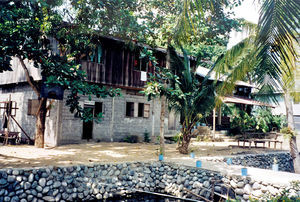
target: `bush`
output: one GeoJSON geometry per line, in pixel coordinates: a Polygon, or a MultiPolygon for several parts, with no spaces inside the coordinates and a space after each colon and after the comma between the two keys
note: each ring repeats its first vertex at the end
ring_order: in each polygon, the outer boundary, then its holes
{"type": "Polygon", "coordinates": [[[133,143],[137,143],[138,141],[138,136],[136,135],[129,135],[124,138],[124,142],[133,143]]]}
{"type": "Polygon", "coordinates": [[[181,142],[183,137],[181,132],[179,132],[173,137],[173,141],[177,143],[179,142],[177,141],[181,142]]]}
{"type": "Polygon", "coordinates": [[[149,142],[151,141],[150,137],[149,132],[145,131],[144,134],[144,142],[150,143],[149,142]]]}
{"type": "Polygon", "coordinates": [[[272,131],[278,131],[286,125],[286,120],[285,116],[281,115],[273,115],[270,109],[268,108],[259,108],[254,111],[253,111],[252,115],[249,115],[245,112],[234,106],[232,106],[227,108],[227,113],[230,114],[230,134],[234,135],[243,133],[248,130],[266,133],[272,131]]]}

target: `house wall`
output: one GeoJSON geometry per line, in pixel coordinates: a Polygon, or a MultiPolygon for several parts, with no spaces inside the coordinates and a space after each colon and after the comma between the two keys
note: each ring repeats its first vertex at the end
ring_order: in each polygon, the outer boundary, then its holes
{"type": "MultiPolygon", "coordinates": [[[[8,101],[11,95],[11,101],[17,101],[17,108],[15,119],[21,126],[28,135],[33,139],[35,135],[35,125],[36,117],[27,114],[28,108],[28,99],[37,99],[37,96],[28,84],[24,83],[19,83],[21,84],[8,87],[2,86],[0,88],[0,101],[8,101]]],[[[51,110],[49,115],[46,120],[45,144],[49,146],[56,146],[56,141],[57,133],[56,135],[57,115],[57,100],[51,105],[53,106],[51,110]]],[[[16,132],[20,132],[25,139],[25,135],[13,120],[11,120],[10,125],[10,131],[16,132]]],[[[2,130],[3,122],[3,109],[0,115],[0,130],[2,130]]]]}
{"type": "MultiPolygon", "coordinates": [[[[143,141],[144,133],[148,132],[150,136],[158,136],[160,128],[160,100],[148,101],[146,96],[128,94],[126,90],[121,91],[122,96],[118,97],[101,99],[92,96],[92,101],[102,102],[103,113],[103,117],[102,121],[98,123],[94,120],[93,127],[93,139],[103,141],[123,141],[126,136],[137,135],[140,141],[143,141]],[[148,118],[140,117],[126,117],[126,102],[143,103],[150,104],[150,112],[148,118]]],[[[60,136],[59,143],[64,144],[73,143],[82,141],[83,121],[79,118],[74,117],[74,114],[70,113],[68,107],[64,105],[62,112],[62,135],[60,136]]],[[[177,119],[176,130],[168,130],[168,115],[166,115],[165,122],[165,134],[175,134],[179,128],[179,119],[177,119]]],[[[81,97],[80,102],[88,101],[88,97],[81,97]]]]}
{"type": "MultiPolygon", "coordinates": [[[[103,112],[103,119],[99,124],[94,120],[93,127],[93,140],[108,141],[122,141],[126,136],[133,135],[137,135],[140,141],[143,141],[145,131],[147,131],[151,137],[159,135],[160,125],[160,100],[148,101],[147,97],[139,95],[133,95],[131,90],[130,94],[125,90],[121,90],[122,96],[118,97],[101,99],[92,96],[92,101],[102,102],[103,112]],[[139,117],[126,117],[126,102],[143,103],[150,104],[149,118],[139,117]]],[[[83,121],[73,115],[65,104],[65,98],[64,101],[59,101],[55,100],[51,105],[50,116],[46,118],[45,144],[48,146],[56,146],[61,144],[80,143],[82,140],[83,121]]],[[[0,86],[0,101],[6,101],[11,94],[11,100],[16,101],[19,109],[16,114],[16,119],[31,138],[34,138],[35,130],[35,116],[27,115],[28,105],[28,99],[37,99],[37,97],[28,84],[19,84],[6,89],[0,86]]],[[[166,114],[165,123],[165,134],[173,134],[177,132],[177,130],[168,130],[168,114],[166,114]]],[[[22,132],[15,124],[12,124],[12,131],[22,132]]],[[[179,129],[179,118],[176,119],[175,129],[179,129]]],[[[88,101],[88,97],[82,96],[80,102],[88,101]]],[[[0,119],[0,125],[2,128],[2,116],[0,119]]],[[[68,93],[66,92],[64,97],[67,97],[68,93]]],[[[23,137],[26,136],[22,133],[23,137]]]]}

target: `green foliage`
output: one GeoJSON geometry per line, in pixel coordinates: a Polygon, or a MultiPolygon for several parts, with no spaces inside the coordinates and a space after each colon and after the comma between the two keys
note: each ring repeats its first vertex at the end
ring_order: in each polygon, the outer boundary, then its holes
{"type": "MultiPolygon", "coordinates": [[[[85,80],[86,75],[80,68],[80,59],[82,54],[91,52],[94,48],[96,44],[97,33],[92,33],[92,29],[87,27],[84,23],[79,23],[75,26],[64,22],[64,17],[59,11],[58,6],[61,6],[62,2],[58,0],[49,2],[35,0],[31,1],[1,1],[0,22],[0,72],[6,71],[11,69],[10,64],[12,57],[16,57],[23,61],[27,59],[33,62],[34,67],[41,69],[41,73],[47,85],[59,85],[70,92],[65,103],[70,107],[70,111],[80,117],[86,121],[93,119],[92,115],[89,110],[84,110],[79,104],[79,100],[81,95],[89,96],[94,95],[99,98],[104,98],[108,96],[115,96],[120,94],[119,90],[108,89],[104,87],[88,83],[85,80]],[[51,37],[59,42],[59,53],[54,52],[50,43],[51,37]]],[[[31,79],[27,81],[32,83],[33,88],[38,96],[40,96],[40,85],[31,79]]],[[[101,119],[101,115],[97,115],[97,120],[101,119]]],[[[73,21],[80,20],[76,18],[73,21]]]]}
{"type": "Polygon", "coordinates": [[[201,82],[197,79],[196,74],[190,69],[189,60],[185,51],[183,50],[184,55],[183,59],[178,56],[174,48],[170,46],[167,51],[170,57],[170,69],[162,68],[156,66],[156,71],[155,75],[150,75],[150,78],[143,92],[145,94],[151,99],[155,97],[166,96],[168,103],[169,110],[172,110],[180,115],[182,128],[181,130],[183,138],[191,139],[191,130],[196,123],[202,119],[203,115],[209,114],[214,105],[214,83],[208,83],[206,79],[201,82]]]}
{"type": "Polygon", "coordinates": [[[275,131],[279,131],[286,124],[286,120],[285,116],[281,115],[273,115],[270,109],[268,108],[259,108],[253,112],[250,116],[244,111],[235,106],[231,106],[226,108],[225,113],[230,116],[231,128],[231,132],[235,134],[242,133],[248,130],[266,133],[266,132],[275,131]]]}
{"type": "Polygon", "coordinates": [[[149,132],[146,130],[144,133],[144,142],[150,143],[149,142],[151,141],[149,132]]]}
{"type": "Polygon", "coordinates": [[[137,143],[138,141],[138,136],[136,135],[130,135],[126,136],[123,140],[124,142],[131,143],[137,143]]]}
{"type": "Polygon", "coordinates": [[[283,128],[279,131],[283,134],[289,139],[297,135],[298,134],[289,127],[285,127],[283,128]]]}
{"type": "Polygon", "coordinates": [[[181,142],[183,137],[181,132],[180,132],[176,133],[177,134],[173,137],[173,141],[177,143],[179,142],[180,143],[181,142]]]}

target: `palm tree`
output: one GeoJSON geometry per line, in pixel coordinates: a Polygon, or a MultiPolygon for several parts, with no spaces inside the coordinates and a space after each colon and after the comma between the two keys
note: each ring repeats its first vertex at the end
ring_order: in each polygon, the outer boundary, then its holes
{"type": "MultiPolygon", "coordinates": [[[[297,68],[295,63],[297,56],[296,47],[299,43],[297,37],[299,29],[300,3],[295,0],[288,1],[280,0],[264,0],[261,6],[259,23],[257,29],[251,33],[249,37],[245,39],[231,49],[217,61],[215,70],[219,72],[228,74],[228,82],[224,83],[219,90],[220,94],[225,94],[232,91],[233,85],[236,80],[249,80],[260,85],[261,89],[267,89],[274,91],[279,89],[284,91],[284,95],[287,113],[288,127],[294,130],[294,124],[292,110],[291,93],[295,85],[294,80],[295,76],[294,73],[297,68]]],[[[300,157],[296,143],[296,136],[290,137],[290,152],[293,159],[294,167],[296,173],[300,173],[300,157]]]]}
{"type": "Polygon", "coordinates": [[[195,72],[190,67],[189,59],[185,51],[182,49],[184,54],[184,58],[179,57],[173,47],[169,46],[167,50],[170,58],[170,69],[160,69],[148,83],[146,89],[144,90],[145,94],[149,96],[161,95],[165,96],[169,110],[174,112],[180,115],[181,130],[182,136],[182,140],[179,144],[178,149],[180,153],[187,154],[189,145],[192,135],[192,130],[198,121],[204,116],[211,112],[214,105],[214,83],[209,83],[209,81],[206,77],[202,82],[198,79],[195,72]]]}

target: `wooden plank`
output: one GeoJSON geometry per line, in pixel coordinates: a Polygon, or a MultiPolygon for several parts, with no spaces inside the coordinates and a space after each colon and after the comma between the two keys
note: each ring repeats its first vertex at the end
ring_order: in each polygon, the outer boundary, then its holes
{"type": "Polygon", "coordinates": [[[125,86],[129,86],[129,77],[128,79],[129,75],[129,69],[130,57],[130,53],[131,52],[127,51],[127,58],[125,68],[125,79],[124,77],[125,81],[125,84],[124,82],[125,86]]]}
{"type": "Polygon", "coordinates": [[[134,62],[135,58],[133,53],[132,55],[130,67],[130,86],[135,86],[133,85],[134,79],[134,62]]]}
{"type": "Polygon", "coordinates": [[[126,50],[122,49],[122,58],[120,66],[121,69],[120,74],[121,74],[120,77],[119,84],[124,85],[124,77],[123,79],[124,75],[124,68],[125,60],[124,62],[125,56],[125,51],[126,50]]]}
{"type": "Polygon", "coordinates": [[[101,83],[103,83],[103,84],[107,82],[105,82],[106,80],[106,74],[105,76],[106,72],[106,59],[107,53],[106,49],[103,49],[103,63],[101,75],[101,83]]]}

